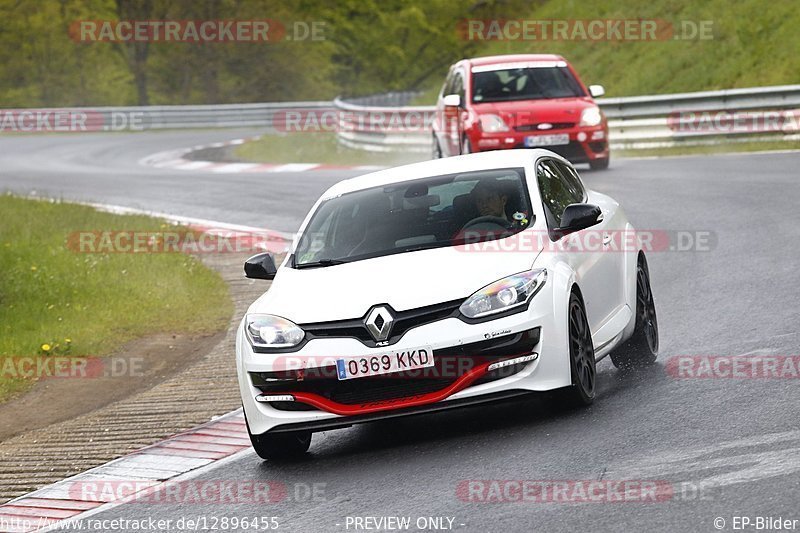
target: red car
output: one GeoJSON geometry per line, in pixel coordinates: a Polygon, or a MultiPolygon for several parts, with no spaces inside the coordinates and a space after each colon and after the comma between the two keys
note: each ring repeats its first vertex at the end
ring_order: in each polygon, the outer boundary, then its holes
{"type": "Polygon", "coordinates": [[[574,163],[588,163],[594,169],[606,169],[609,164],[608,127],[606,118],[593,98],[605,94],[601,85],[585,86],[569,63],[559,55],[504,55],[462,60],[452,66],[439,95],[433,129],[433,158],[483,151],[513,148],[546,148],[561,155],[574,163]]]}

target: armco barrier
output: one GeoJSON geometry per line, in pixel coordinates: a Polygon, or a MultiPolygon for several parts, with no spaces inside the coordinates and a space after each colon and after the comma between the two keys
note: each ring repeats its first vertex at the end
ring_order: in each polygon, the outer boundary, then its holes
{"type": "MultiPolygon", "coordinates": [[[[340,143],[351,148],[375,151],[429,151],[431,147],[430,129],[424,121],[432,120],[434,106],[407,106],[418,93],[410,92],[395,92],[347,100],[338,98],[333,101],[234,104],[216,105],[184,105],[133,107],[107,107],[76,109],[1,110],[0,134],[13,130],[15,126],[32,124],[32,119],[20,120],[20,116],[34,112],[85,113],[85,131],[255,127],[291,132],[291,124],[286,123],[287,117],[324,113],[338,121],[337,138],[340,143]],[[399,118],[403,125],[414,124],[414,128],[374,125],[369,116],[389,114],[399,118]]],[[[725,131],[718,128],[675,128],[676,113],[686,112],[707,113],[725,112],[741,116],[748,114],[779,110],[800,117],[800,85],[788,85],[701,92],[597,99],[598,104],[609,119],[609,137],[613,149],[633,149],[695,144],[712,144],[750,140],[800,139],[797,124],[783,129],[746,128],[734,131],[725,131]]]]}
{"type": "Polygon", "coordinates": [[[0,133],[12,131],[52,131],[36,121],[43,115],[61,115],[60,119],[53,118],[45,119],[44,124],[52,125],[59,120],[64,123],[64,115],[70,123],[73,117],[77,117],[79,127],[66,127],[63,131],[104,131],[203,128],[222,128],[261,127],[282,129],[283,124],[275,121],[282,121],[288,111],[300,112],[334,110],[330,101],[316,102],[297,102],[206,105],[180,105],[128,107],[98,107],[0,110],[0,133]]]}
{"type": "MultiPolygon", "coordinates": [[[[793,140],[800,139],[797,123],[787,129],[742,128],[727,130],[723,128],[677,128],[678,113],[694,112],[699,120],[716,118],[715,113],[722,112],[741,117],[767,111],[792,111],[795,118],[800,117],[800,85],[789,85],[700,92],[598,99],[597,102],[609,120],[609,139],[613,149],[639,149],[685,145],[716,144],[728,142],[774,140],[778,139],[793,140]]],[[[377,96],[369,99],[346,100],[338,98],[333,102],[340,113],[340,125],[337,135],[339,142],[347,147],[375,151],[409,150],[430,152],[432,139],[429,129],[393,131],[359,127],[364,124],[370,124],[370,115],[389,114],[398,115],[403,122],[407,116],[422,114],[432,117],[434,106],[397,107],[377,96]]],[[[394,92],[390,100],[395,101],[402,99],[394,92]]],[[[412,93],[406,93],[406,100],[411,100],[412,93]]]]}

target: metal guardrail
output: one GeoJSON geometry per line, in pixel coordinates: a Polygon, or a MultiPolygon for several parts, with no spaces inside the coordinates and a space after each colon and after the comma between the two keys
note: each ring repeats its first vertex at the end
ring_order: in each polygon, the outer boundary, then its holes
{"type": "Polygon", "coordinates": [[[149,120],[149,129],[186,128],[266,127],[281,127],[287,111],[331,110],[331,102],[288,102],[284,103],[264,103],[186,106],[158,106],[143,108],[128,108],[132,110],[144,111],[149,120]]]}
{"type": "MultiPolygon", "coordinates": [[[[381,152],[400,151],[430,151],[431,147],[430,125],[433,119],[434,106],[407,106],[397,107],[382,105],[381,94],[371,99],[374,105],[362,105],[363,99],[345,101],[337,97],[333,103],[338,112],[337,140],[341,144],[350,148],[381,152]]],[[[417,93],[407,93],[407,101],[417,93]]]]}
{"type": "MultiPolygon", "coordinates": [[[[0,133],[11,131],[53,131],[46,129],[24,129],[37,121],[30,113],[68,115],[69,122],[77,116],[79,127],[57,131],[103,131],[159,129],[259,127],[285,131],[328,131],[335,130],[340,144],[351,148],[375,151],[429,151],[431,147],[430,124],[434,117],[434,106],[407,106],[418,93],[412,92],[396,92],[348,100],[301,102],[131,107],[108,107],[72,109],[0,110],[0,133]]],[[[609,139],[613,149],[632,149],[695,144],[711,144],[749,140],[800,139],[800,84],[728,90],[598,99],[597,103],[609,119],[609,139]],[[751,114],[777,110],[795,121],[784,128],[754,127],[725,131],[718,128],[682,128],[680,112],[706,113],[725,112],[746,120],[751,114]]]]}
{"type": "MultiPolygon", "coordinates": [[[[775,140],[800,140],[800,85],[788,85],[700,92],[612,98],[601,98],[596,101],[609,120],[609,139],[612,149],[635,149],[748,141],[775,140]],[[781,122],[789,122],[788,127],[763,126],[733,127],[734,121],[764,122],[764,114],[755,117],[755,113],[781,111],[772,115],[781,122]],[[720,120],[720,111],[733,126],[727,129],[714,124],[713,120],[720,120]],[[694,122],[684,123],[688,116],[694,122]],[[704,124],[704,119],[713,123],[704,124]]],[[[395,106],[377,96],[369,99],[347,100],[338,98],[333,102],[340,114],[337,136],[340,143],[346,147],[375,151],[407,150],[423,152],[431,149],[430,128],[381,128],[376,127],[374,117],[388,116],[387,123],[392,124],[392,115],[396,116],[395,122],[404,124],[410,116],[422,115],[433,121],[434,106],[395,106]]],[[[399,99],[396,93],[391,98],[395,101],[399,99]]]]}
{"type": "Polygon", "coordinates": [[[79,132],[84,131],[128,131],[162,129],[262,127],[282,129],[285,125],[284,120],[294,112],[299,113],[333,111],[332,102],[327,101],[204,105],[185,105],[65,108],[21,109],[0,109],[0,132],[53,131],[79,132]]]}

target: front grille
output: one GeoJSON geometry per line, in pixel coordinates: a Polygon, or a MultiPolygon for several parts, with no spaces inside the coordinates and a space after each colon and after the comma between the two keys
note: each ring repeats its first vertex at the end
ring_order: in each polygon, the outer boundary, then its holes
{"type": "Polygon", "coordinates": [[[559,122],[555,123],[547,123],[552,125],[552,127],[547,129],[538,129],[539,123],[531,124],[526,124],[513,127],[515,130],[520,132],[531,131],[546,132],[555,130],[568,129],[573,128],[576,124],[573,122],[559,122]]]}
{"type": "MultiPolygon", "coordinates": [[[[357,405],[377,401],[399,399],[434,392],[445,388],[454,382],[459,376],[445,377],[408,377],[400,373],[379,376],[367,377],[341,381],[335,378],[306,379],[288,384],[284,382],[279,385],[275,384],[258,387],[265,393],[298,393],[303,392],[314,393],[334,402],[347,405],[357,405]]],[[[306,405],[298,401],[293,402],[270,402],[277,408],[283,410],[305,410],[306,405]]]]}
{"type": "MultiPolygon", "coordinates": [[[[446,388],[467,372],[480,365],[488,362],[501,361],[531,353],[539,341],[540,328],[533,329],[472,343],[433,350],[434,366],[428,368],[341,381],[336,378],[336,369],[334,365],[315,370],[305,369],[301,378],[296,370],[250,373],[253,384],[265,394],[298,393],[303,392],[314,393],[340,404],[356,405],[379,401],[406,398],[438,391],[446,388]]],[[[524,368],[525,363],[495,370],[480,379],[479,383],[484,383],[510,376],[524,368]]],[[[309,407],[299,402],[272,402],[274,407],[284,410],[304,410],[309,407]]]]}
{"type": "MultiPolygon", "coordinates": [[[[553,152],[563,157],[574,164],[579,163],[585,163],[589,160],[581,144],[575,141],[571,141],[568,145],[539,147],[553,152]]],[[[517,148],[526,148],[524,144],[520,143],[514,147],[517,148]]]]}
{"type": "MultiPolygon", "coordinates": [[[[394,321],[390,335],[387,340],[390,345],[398,342],[407,331],[413,328],[439,320],[457,315],[457,310],[463,300],[459,300],[398,312],[393,311],[394,321]]],[[[338,337],[348,337],[357,339],[367,346],[375,348],[376,344],[364,324],[367,314],[360,318],[334,321],[300,324],[299,325],[306,333],[306,339],[338,337]]]]}
{"type": "Polygon", "coordinates": [[[456,379],[404,379],[380,377],[376,376],[345,381],[331,391],[330,399],[338,403],[353,405],[379,400],[389,400],[426,394],[440,390],[451,384],[456,379]]]}

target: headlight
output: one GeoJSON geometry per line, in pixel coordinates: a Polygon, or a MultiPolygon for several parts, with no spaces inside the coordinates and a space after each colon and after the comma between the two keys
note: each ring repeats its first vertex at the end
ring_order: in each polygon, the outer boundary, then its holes
{"type": "Polygon", "coordinates": [[[285,348],[295,346],[303,340],[304,336],[304,331],[296,325],[290,321],[281,317],[264,314],[248,314],[245,318],[245,329],[248,339],[254,347],[277,348],[285,348]]]}
{"type": "Polygon", "coordinates": [[[547,274],[546,269],[536,269],[519,273],[499,280],[483,288],[472,295],[460,306],[459,311],[468,318],[479,318],[525,305],[544,284],[546,280],[547,274]]]}
{"type": "Polygon", "coordinates": [[[580,126],[596,126],[600,124],[602,120],[602,116],[600,111],[598,107],[590,107],[583,110],[581,114],[580,126]]]}
{"type": "Polygon", "coordinates": [[[500,116],[493,114],[481,114],[479,117],[481,127],[483,131],[491,133],[509,131],[509,127],[500,116]]]}

